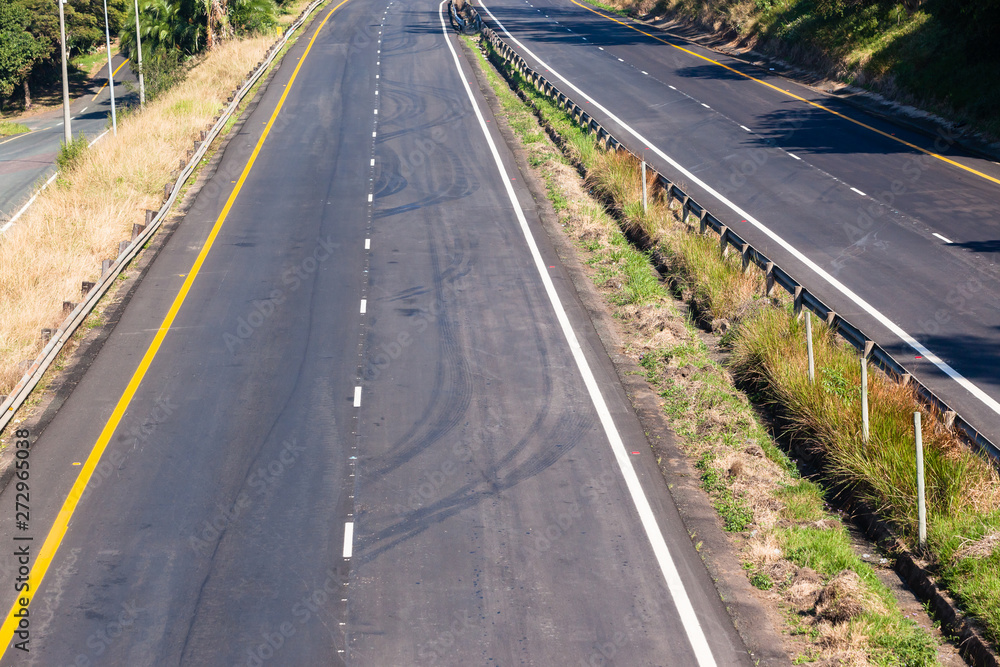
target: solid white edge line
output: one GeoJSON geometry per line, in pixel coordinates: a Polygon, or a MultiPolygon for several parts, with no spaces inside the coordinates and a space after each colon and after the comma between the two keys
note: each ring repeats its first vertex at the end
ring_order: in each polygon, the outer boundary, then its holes
{"type": "Polygon", "coordinates": [[[954,243],[949,239],[947,238],[942,235],[935,232],[936,233],[932,233],[933,235],[934,236],[946,243],[950,244],[954,243]]]}
{"type": "Polygon", "coordinates": [[[343,553],[343,558],[351,558],[353,551],[353,522],[345,522],[343,553]]]}
{"type": "Polygon", "coordinates": [[[864,192],[855,187],[851,187],[850,189],[856,193],[862,196],[867,196],[864,192]]]}
{"type": "Polygon", "coordinates": [[[58,177],[58,171],[51,175],[43,185],[29,199],[15,215],[6,223],[0,228],[0,233],[6,232],[27,210],[36,200],[41,193],[58,177]]]}
{"type": "Polygon", "coordinates": [[[574,330],[558,295],[520,205],[508,174],[471,88],[462,72],[460,60],[449,37],[443,11],[446,0],[439,5],[439,17],[445,41],[451,53],[461,81],[490,150],[533,260],[534,264],[600,420],[645,532],[648,538],[698,663],[702,667],[714,667],[716,663],[704,633],[648,500],[643,491],[624,444],[574,330]]]}
{"type": "MultiPolygon", "coordinates": [[[[885,315],[761,222],[696,176],[599,103],[593,102],[594,106],[652,150],[660,157],[721,203],[765,234],[830,285],[853,302],[955,382],[965,389],[995,413],[1000,415],[1000,403],[941,359],[885,315]]],[[[526,53],[577,93],[584,96],[589,96],[542,60],[513,36],[480,0],[480,4],[506,35],[526,53]]]]}
{"type": "Polygon", "coordinates": [[[356,385],[354,392],[354,396],[353,407],[360,407],[361,403],[361,399],[362,387],[356,385]]]}
{"type": "Polygon", "coordinates": [[[105,130],[105,131],[88,144],[88,148],[91,147],[110,132],[110,130],[105,130]]]}
{"type": "Polygon", "coordinates": [[[360,306],[360,313],[365,315],[366,311],[367,299],[361,299],[360,306]]]}

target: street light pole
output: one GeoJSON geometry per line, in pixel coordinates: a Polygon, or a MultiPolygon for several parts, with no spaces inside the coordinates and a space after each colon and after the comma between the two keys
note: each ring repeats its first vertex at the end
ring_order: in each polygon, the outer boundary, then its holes
{"type": "Polygon", "coordinates": [[[107,7],[107,0],[104,0],[104,8],[106,28],[106,41],[107,47],[108,69],[110,97],[112,117],[113,133],[116,137],[117,130],[114,85],[112,62],[109,25],[107,7]]]}
{"type": "Polygon", "coordinates": [[[64,139],[67,146],[72,143],[72,138],[68,76],[65,22],[63,5],[66,0],[59,0],[59,15],[61,42],[61,58],[63,94],[64,128],[64,139]]]}
{"type": "Polygon", "coordinates": [[[138,0],[134,0],[135,10],[136,34],[136,41],[138,65],[138,76],[140,96],[140,105],[144,108],[145,100],[145,94],[142,61],[142,57],[140,33],[139,12],[138,0]]]}

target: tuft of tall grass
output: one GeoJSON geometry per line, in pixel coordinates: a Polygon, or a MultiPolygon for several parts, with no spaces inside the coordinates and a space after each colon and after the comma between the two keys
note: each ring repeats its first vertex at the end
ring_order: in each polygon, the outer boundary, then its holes
{"type": "Polygon", "coordinates": [[[68,143],[64,142],[60,142],[60,150],[55,161],[59,170],[64,173],[74,168],[87,150],[89,141],[85,135],[81,132],[76,138],[72,138],[68,143]]]}
{"type": "Polygon", "coordinates": [[[0,122],[0,137],[8,136],[30,132],[30,128],[28,126],[21,123],[11,122],[0,122]]]}
{"type": "Polygon", "coordinates": [[[763,291],[763,281],[758,271],[743,273],[741,260],[734,254],[722,258],[717,240],[713,237],[692,233],[684,233],[664,244],[679,277],[690,293],[689,298],[697,311],[707,314],[711,319],[735,320],[744,315],[758,300],[763,291]]]}
{"type": "MultiPolygon", "coordinates": [[[[733,338],[731,365],[734,374],[762,390],[788,420],[790,434],[822,451],[831,473],[912,536],[916,526],[916,495],[915,452],[912,414],[919,404],[914,388],[902,385],[879,373],[869,374],[870,436],[868,444],[862,440],[860,366],[857,354],[824,324],[813,326],[816,382],[808,384],[804,323],[781,309],[762,309],[740,325],[738,335],[733,338]]],[[[965,512],[981,513],[995,507],[1000,498],[997,473],[991,464],[964,446],[933,412],[926,410],[922,426],[928,516],[931,522],[965,512]]]]}

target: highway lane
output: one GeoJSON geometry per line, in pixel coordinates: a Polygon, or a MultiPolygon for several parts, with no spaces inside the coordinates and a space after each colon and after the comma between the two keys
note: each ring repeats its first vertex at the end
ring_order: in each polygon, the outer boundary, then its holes
{"type": "MultiPolygon", "coordinates": [[[[512,157],[491,128],[504,173],[496,165],[479,120],[454,62],[435,2],[351,2],[315,22],[291,51],[228,147],[214,176],[152,267],[89,372],[32,449],[33,533],[39,545],[97,441],[108,446],[72,516],[30,608],[32,653],[8,650],[1,664],[435,664],[696,664],[692,627],[699,628],[717,665],[749,664],[749,659],[671,500],[613,368],[530,208],[522,226],[506,188],[510,182],[520,207],[533,205],[512,157]],[[664,554],[653,547],[662,533],[678,576],[668,584],[662,573],[664,554]],[[640,455],[626,454],[624,476],[607,426],[640,455]],[[602,388],[596,405],[581,368],[602,388]],[[688,599],[690,614],[678,613],[678,590],[688,599]],[[578,345],[568,346],[564,327],[572,325],[578,345]]],[[[8,606],[14,571],[1,562],[0,589],[8,606]]],[[[12,516],[2,514],[0,535],[13,536],[12,516]]],[[[12,505],[8,486],[0,504],[12,505]]]]}
{"type": "MultiPolygon", "coordinates": [[[[996,266],[996,240],[1000,235],[1000,167],[989,161],[961,152],[950,137],[926,137],[850,107],[843,102],[655,30],[655,36],[684,48],[680,50],[567,0],[496,0],[485,5],[524,48],[513,45],[532,62],[539,61],[582,90],[578,102],[594,104],[593,115],[638,152],[648,148],[622,125],[627,125],[677,164],[647,150],[651,163],[694,195],[733,228],[880,343],[996,442],[1000,434],[1000,358],[996,342],[1000,319],[1000,275],[996,266]],[[899,328],[976,386],[962,387],[901,338],[899,328]],[[904,141],[961,165],[952,164],[900,142],[904,141]],[[837,288],[831,281],[840,281],[853,295],[837,288]]],[[[572,92],[554,75],[553,82],[572,92]]]]}
{"type": "MultiPolygon", "coordinates": [[[[56,161],[64,136],[62,108],[24,120],[24,124],[31,128],[31,132],[6,138],[0,141],[0,227],[18,212],[29,197],[56,169],[56,161]]],[[[106,68],[93,79],[90,91],[71,102],[71,128],[76,138],[82,134],[92,141],[110,127],[111,102],[106,68]]],[[[122,55],[112,56],[113,69],[117,71],[115,78],[116,105],[137,103],[137,95],[123,84],[127,81],[135,82],[135,78],[122,55]]]]}

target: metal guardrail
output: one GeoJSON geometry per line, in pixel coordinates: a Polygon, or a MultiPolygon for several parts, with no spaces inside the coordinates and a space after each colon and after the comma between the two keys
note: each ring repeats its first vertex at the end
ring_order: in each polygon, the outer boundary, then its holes
{"type": "Polygon", "coordinates": [[[0,406],[0,433],[5,428],[76,330],[115,282],[117,278],[159,228],[178,197],[184,184],[194,171],[214,140],[221,132],[254,85],[263,77],[293,33],[301,27],[316,8],[329,0],[314,0],[269,48],[266,55],[247,76],[227,101],[227,105],[208,132],[195,145],[196,149],[172,186],[165,186],[165,201],[152,219],[148,221],[143,231],[132,239],[126,247],[122,247],[117,259],[103,262],[101,278],[87,293],[85,297],[52,334],[48,342],[26,371],[22,378],[0,406]]]}
{"type": "MultiPolygon", "coordinates": [[[[880,369],[903,384],[911,383],[922,401],[940,415],[946,427],[954,427],[960,435],[972,445],[996,459],[1000,459],[1000,448],[911,374],[885,350],[867,337],[863,331],[842,317],[765,255],[746,241],[676,184],[650,167],[666,194],[669,204],[676,200],[681,203],[681,219],[686,223],[691,216],[697,218],[702,235],[710,230],[718,235],[720,250],[724,255],[733,249],[741,255],[744,271],[752,264],[764,272],[767,297],[777,285],[793,296],[796,314],[807,308],[880,369]]],[[[585,110],[527,64],[523,57],[504,41],[476,15],[481,31],[495,52],[526,80],[568,114],[584,129],[597,136],[599,143],[608,150],[624,150],[641,160],[585,110]]]]}
{"type": "Polygon", "coordinates": [[[476,34],[482,31],[483,27],[482,19],[476,10],[470,5],[466,3],[466,8],[472,15],[472,19],[463,19],[456,9],[454,2],[449,2],[449,13],[453,24],[460,33],[465,34],[476,34]]]}

